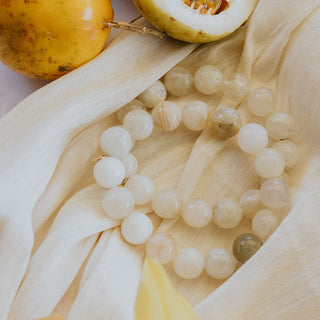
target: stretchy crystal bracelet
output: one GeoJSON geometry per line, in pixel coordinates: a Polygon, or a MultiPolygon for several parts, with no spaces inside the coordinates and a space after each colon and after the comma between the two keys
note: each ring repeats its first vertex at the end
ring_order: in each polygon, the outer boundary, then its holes
{"type": "Polygon", "coordinates": [[[124,239],[132,245],[140,245],[145,243],[146,254],[164,264],[172,262],[175,272],[182,278],[193,279],[199,276],[204,270],[215,279],[226,279],[234,272],[238,261],[244,263],[257,252],[267,238],[272,234],[279,224],[278,210],[288,206],[290,199],[290,192],[285,171],[294,167],[299,160],[299,153],[295,144],[288,139],[294,134],[295,122],[288,113],[275,113],[276,99],[271,89],[263,87],[256,88],[249,92],[247,78],[237,73],[233,79],[224,81],[220,69],[209,64],[199,67],[194,76],[187,68],[175,67],[166,74],[163,82],[158,80],[138,97],[118,111],[117,116],[122,125],[109,128],[102,135],[100,144],[104,154],[95,165],[94,174],[97,183],[107,190],[103,199],[103,206],[106,213],[110,218],[121,221],[121,232],[124,239]],[[216,202],[213,207],[203,199],[189,199],[183,202],[178,190],[174,189],[155,190],[154,182],[146,175],[138,174],[138,161],[131,152],[137,140],[143,140],[151,135],[154,125],[166,133],[177,129],[182,122],[189,130],[200,131],[210,125],[219,137],[228,138],[237,135],[238,146],[242,151],[255,157],[254,162],[255,171],[261,178],[261,188],[248,190],[241,196],[240,201],[224,198],[216,202]],[[205,257],[195,248],[184,248],[178,252],[173,236],[166,233],[153,233],[153,225],[148,215],[135,211],[135,207],[150,203],[155,214],[164,219],[174,219],[181,216],[186,224],[195,228],[202,228],[213,222],[222,229],[230,229],[236,227],[244,216],[252,221],[253,234],[247,233],[239,235],[233,243],[233,253],[223,248],[213,248],[205,257]],[[195,87],[202,95],[215,95],[223,93],[228,99],[236,101],[244,101],[251,112],[258,117],[266,117],[265,127],[257,123],[242,124],[241,117],[235,108],[219,108],[213,112],[204,101],[192,101],[185,105],[182,111],[176,103],[167,100],[167,92],[174,96],[183,96],[189,94],[195,87]],[[152,109],[151,116],[147,109],[152,109]]]}

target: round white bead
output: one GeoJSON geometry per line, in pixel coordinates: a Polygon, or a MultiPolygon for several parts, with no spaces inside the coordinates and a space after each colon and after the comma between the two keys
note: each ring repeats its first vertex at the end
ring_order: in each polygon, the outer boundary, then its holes
{"type": "Polygon", "coordinates": [[[267,132],[264,127],[258,124],[254,123],[250,123],[245,125],[239,131],[237,139],[240,149],[246,153],[253,154],[258,152],[262,150],[267,146],[268,142],[268,136],[267,132]]]}
{"type": "Polygon", "coordinates": [[[278,225],[278,220],[276,216],[272,210],[268,209],[264,209],[258,212],[257,212],[252,221],[252,228],[254,233],[259,237],[263,239],[267,239],[276,229],[278,225]]]}
{"type": "Polygon", "coordinates": [[[224,81],[224,89],[225,97],[232,101],[239,101],[243,99],[247,96],[249,91],[247,78],[240,74],[235,74],[234,78],[231,80],[224,81]]]}
{"type": "Polygon", "coordinates": [[[180,109],[178,105],[172,102],[168,101],[165,101],[161,102],[155,106],[152,112],[152,118],[154,122],[155,125],[165,132],[169,132],[175,130],[180,125],[182,117],[180,109]]]}
{"type": "Polygon", "coordinates": [[[185,106],[182,113],[182,120],[185,126],[189,129],[195,131],[199,131],[204,129],[209,112],[209,109],[207,104],[201,101],[192,101],[185,106]]]}
{"type": "Polygon", "coordinates": [[[240,204],[242,208],[243,212],[243,213],[247,218],[252,219],[255,214],[261,209],[262,205],[261,193],[260,190],[256,189],[252,189],[245,192],[244,192],[240,199],[240,204]]]}
{"type": "Polygon", "coordinates": [[[227,250],[223,248],[215,248],[209,252],[206,258],[205,263],[205,270],[212,278],[220,280],[225,279],[229,277],[234,273],[236,266],[237,261],[231,253],[227,250]]]}
{"type": "Polygon", "coordinates": [[[220,91],[222,87],[223,79],[222,73],[221,73],[220,69],[211,65],[204,65],[200,67],[199,67],[196,72],[194,78],[194,83],[196,88],[199,92],[207,95],[214,94],[220,91]]]}
{"type": "Polygon", "coordinates": [[[252,90],[248,98],[248,107],[252,113],[258,116],[266,116],[270,114],[274,109],[276,101],[274,93],[269,88],[261,87],[260,88],[256,88],[252,90]]]}
{"type": "Polygon", "coordinates": [[[164,81],[166,88],[168,92],[175,96],[183,96],[187,94],[192,90],[193,84],[193,77],[191,73],[188,69],[181,67],[176,67],[172,69],[165,75],[164,81]]]}
{"type": "Polygon", "coordinates": [[[147,138],[152,133],[153,127],[153,122],[152,118],[149,114],[148,112],[141,110],[133,110],[128,113],[125,117],[123,123],[123,127],[129,132],[133,139],[138,140],[142,140],[147,138]]]}
{"type": "Polygon", "coordinates": [[[193,248],[185,248],[180,250],[177,255],[173,262],[173,267],[177,275],[185,279],[193,279],[199,276],[202,272],[204,268],[204,259],[201,253],[197,249],[193,248]]]}
{"type": "Polygon", "coordinates": [[[158,103],[165,100],[167,96],[167,91],[163,83],[159,80],[155,82],[141,94],[137,97],[141,100],[146,107],[151,108],[155,107],[158,103]]]}
{"type": "Polygon", "coordinates": [[[217,202],[213,208],[213,219],[216,225],[221,228],[225,229],[229,229],[234,227],[238,225],[240,222],[242,218],[242,209],[239,203],[233,200],[223,198],[217,202]]]}
{"type": "Polygon", "coordinates": [[[101,186],[105,188],[113,188],[121,184],[125,176],[125,168],[122,162],[118,159],[111,157],[107,157],[97,162],[94,168],[94,176],[97,183],[101,186]]]}
{"type": "Polygon", "coordinates": [[[260,190],[261,191],[262,201],[265,206],[271,209],[279,209],[284,207],[289,204],[290,200],[290,190],[287,184],[283,181],[279,179],[275,178],[268,180],[264,182],[260,190]]]}
{"type": "Polygon", "coordinates": [[[257,154],[255,159],[254,166],[255,170],[259,176],[266,178],[272,178],[277,177],[281,175],[284,169],[285,165],[285,161],[281,153],[276,150],[271,148],[268,148],[261,151],[257,154]]]}
{"type": "Polygon", "coordinates": [[[164,264],[165,264],[172,261],[175,257],[176,253],[176,246],[174,238],[170,235],[166,233],[158,233],[150,237],[146,243],[146,255],[151,258],[156,259],[159,263],[164,264]]]}
{"type": "Polygon", "coordinates": [[[176,217],[180,214],[181,206],[181,199],[179,194],[177,190],[171,189],[162,189],[164,190],[160,190],[155,193],[152,199],[152,206],[153,210],[156,214],[162,218],[169,219],[175,218],[176,217]]]}
{"type": "Polygon", "coordinates": [[[136,157],[131,153],[128,154],[128,155],[121,159],[125,167],[125,169],[126,173],[125,178],[128,178],[137,173],[138,169],[138,163],[136,157]]]}
{"type": "Polygon", "coordinates": [[[131,214],[125,219],[124,219],[121,225],[121,231],[122,235],[127,242],[134,245],[138,245],[142,244],[148,240],[151,235],[153,231],[153,226],[151,221],[149,217],[139,212],[135,212],[131,214]]]}
{"type": "Polygon", "coordinates": [[[297,163],[299,159],[299,152],[297,146],[292,142],[287,140],[285,141],[280,141],[274,144],[273,148],[281,153],[285,160],[285,167],[286,169],[290,169],[294,167],[297,163]]]}
{"type": "Polygon", "coordinates": [[[117,111],[117,118],[120,123],[122,123],[125,117],[130,111],[140,109],[140,110],[144,110],[146,109],[144,105],[140,100],[136,99],[133,100],[121,108],[117,111]]]}
{"type": "Polygon", "coordinates": [[[269,135],[269,136],[275,140],[281,140],[286,139],[293,135],[293,134],[295,130],[295,122],[292,116],[288,114],[284,113],[276,113],[272,114],[267,118],[265,127],[269,135]]]}
{"type": "Polygon", "coordinates": [[[147,176],[139,174],[138,174],[131,176],[128,180],[125,185],[133,194],[135,199],[135,203],[138,205],[144,205],[151,201],[152,198],[154,193],[154,189],[155,189],[153,181],[147,176]]]}
{"type": "MultiPolygon", "coordinates": [[[[284,170],[281,175],[277,177],[275,177],[283,181],[289,185],[290,185],[290,178],[288,174],[287,174],[284,170]]],[[[262,186],[264,182],[268,180],[269,179],[261,177],[260,180],[260,187],[262,186]]]]}
{"type": "Polygon", "coordinates": [[[195,228],[201,228],[205,226],[211,221],[213,212],[211,206],[207,203],[201,200],[189,200],[184,206],[182,211],[182,215],[183,219],[187,225],[188,225],[195,228]]]}
{"type": "Polygon", "coordinates": [[[132,147],[132,140],[130,135],[128,131],[123,128],[119,127],[112,127],[103,132],[101,137],[100,142],[101,149],[110,156],[118,158],[122,158],[126,156],[130,151],[132,147]]]}
{"type": "Polygon", "coordinates": [[[122,187],[116,187],[107,191],[103,199],[103,207],[108,216],[116,220],[120,220],[126,218],[129,214],[133,212],[135,204],[135,200],[133,195],[129,189],[122,187]]]}

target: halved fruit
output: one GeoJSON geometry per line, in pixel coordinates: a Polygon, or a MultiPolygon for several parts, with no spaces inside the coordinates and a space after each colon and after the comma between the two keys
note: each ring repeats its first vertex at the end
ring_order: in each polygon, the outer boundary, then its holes
{"type": "Polygon", "coordinates": [[[134,0],[138,9],[145,18],[158,29],[163,32],[176,39],[188,42],[202,43],[209,42],[223,38],[237,29],[245,22],[255,7],[257,0],[165,0],[134,0]]]}

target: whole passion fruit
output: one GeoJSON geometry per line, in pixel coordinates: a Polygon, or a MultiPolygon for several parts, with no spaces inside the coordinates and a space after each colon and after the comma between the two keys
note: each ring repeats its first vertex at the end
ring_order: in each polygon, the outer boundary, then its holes
{"type": "Polygon", "coordinates": [[[245,22],[255,7],[257,0],[165,0],[134,0],[138,9],[145,18],[158,29],[163,32],[176,39],[188,42],[201,43],[209,42],[223,38],[237,29],[245,22]]]}
{"type": "Polygon", "coordinates": [[[0,5],[0,60],[10,68],[17,72],[30,77],[46,79],[56,78],[76,68],[90,60],[100,53],[104,46],[110,32],[110,28],[106,28],[105,23],[113,18],[113,12],[110,0],[61,0],[57,1],[39,0],[1,0],[0,5]]]}

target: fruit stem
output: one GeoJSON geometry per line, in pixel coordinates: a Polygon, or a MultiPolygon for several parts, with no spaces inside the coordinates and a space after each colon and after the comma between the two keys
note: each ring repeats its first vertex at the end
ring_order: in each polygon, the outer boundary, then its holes
{"type": "Polygon", "coordinates": [[[108,28],[115,28],[129,31],[141,33],[146,34],[151,34],[156,36],[160,38],[164,38],[168,36],[166,34],[155,29],[152,29],[145,26],[139,24],[135,24],[117,21],[111,21],[113,20],[106,22],[105,25],[108,28]]]}

